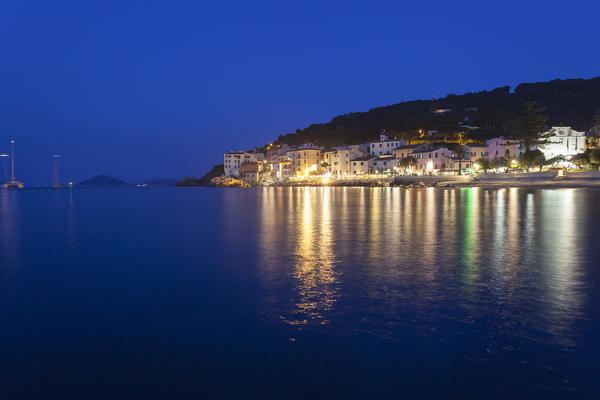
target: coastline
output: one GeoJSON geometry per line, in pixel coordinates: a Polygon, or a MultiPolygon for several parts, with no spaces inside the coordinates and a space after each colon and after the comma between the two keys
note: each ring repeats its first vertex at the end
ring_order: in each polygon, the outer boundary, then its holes
{"type": "Polygon", "coordinates": [[[585,171],[569,172],[561,176],[552,171],[512,174],[493,174],[474,176],[406,176],[386,177],[370,179],[355,179],[335,180],[324,183],[317,179],[282,182],[272,185],[278,187],[319,186],[342,187],[402,187],[406,188],[435,187],[472,187],[495,188],[511,187],[534,188],[600,188],[600,171],[585,171]]]}
{"type": "Polygon", "coordinates": [[[542,189],[581,188],[600,189],[600,181],[596,180],[552,180],[536,181],[506,180],[507,181],[489,182],[481,181],[459,182],[422,183],[404,184],[382,184],[374,182],[369,184],[329,184],[315,183],[283,184],[273,185],[269,187],[397,187],[409,189],[412,188],[429,188],[433,187],[442,188],[473,188],[477,187],[482,188],[496,189],[503,188],[519,188],[542,189]]]}

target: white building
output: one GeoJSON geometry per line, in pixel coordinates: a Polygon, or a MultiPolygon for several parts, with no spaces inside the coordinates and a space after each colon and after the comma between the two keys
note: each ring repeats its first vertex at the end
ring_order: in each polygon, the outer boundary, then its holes
{"type": "Polygon", "coordinates": [[[585,143],[586,137],[584,132],[575,131],[570,127],[552,127],[550,131],[547,132],[543,135],[547,136],[549,143],[542,145],[541,144],[539,149],[543,152],[547,160],[561,155],[567,157],[582,153],[585,151],[585,143]]]}
{"type": "Polygon", "coordinates": [[[272,174],[274,182],[283,182],[295,176],[295,172],[290,160],[285,160],[283,161],[276,161],[271,163],[272,174]]]}
{"type": "Polygon", "coordinates": [[[391,155],[393,150],[401,146],[407,145],[405,139],[391,139],[384,133],[380,133],[380,140],[376,142],[368,142],[368,148],[369,154],[378,156],[385,155],[391,155]]]}
{"type": "Polygon", "coordinates": [[[323,153],[325,163],[327,163],[326,171],[330,173],[332,177],[342,178],[347,175],[351,174],[351,167],[350,163],[352,159],[363,157],[366,153],[362,151],[360,145],[349,145],[347,146],[340,146],[333,150],[323,153]]]}
{"type": "Polygon", "coordinates": [[[264,160],[264,154],[255,152],[233,151],[224,154],[224,168],[225,176],[239,177],[241,172],[239,172],[241,165],[247,163],[252,163],[264,160]]]}

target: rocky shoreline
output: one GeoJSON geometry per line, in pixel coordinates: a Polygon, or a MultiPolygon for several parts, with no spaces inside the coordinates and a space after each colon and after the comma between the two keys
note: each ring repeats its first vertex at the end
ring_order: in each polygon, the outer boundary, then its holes
{"type": "MultiPolygon", "coordinates": [[[[419,188],[437,187],[450,188],[472,187],[499,188],[517,187],[526,188],[600,188],[600,171],[577,171],[559,175],[555,172],[546,171],[542,172],[507,174],[494,174],[475,176],[404,176],[373,178],[351,178],[339,180],[310,179],[286,181],[269,185],[269,187],[386,187],[419,188]]],[[[218,187],[255,187],[241,180],[229,177],[214,177],[207,186],[218,187]]]]}

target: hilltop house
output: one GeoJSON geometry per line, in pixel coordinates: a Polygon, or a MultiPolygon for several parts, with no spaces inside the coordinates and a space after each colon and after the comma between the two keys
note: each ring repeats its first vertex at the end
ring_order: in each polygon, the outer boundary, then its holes
{"type": "Polygon", "coordinates": [[[379,156],[384,155],[388,155],[392,154],[392,151],[397,148],[406,144],[406,141],[403,139],[391,139],[384,133],[380,133],[380,140],[375,142],[368,142],[368,148],[369,154],[379,156]]]}

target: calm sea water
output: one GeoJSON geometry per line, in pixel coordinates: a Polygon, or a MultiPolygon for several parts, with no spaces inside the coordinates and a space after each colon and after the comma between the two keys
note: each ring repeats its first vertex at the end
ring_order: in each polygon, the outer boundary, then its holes
{"type": "Polygon", "coordinates": [[[0,398],[253,398],[378,398],[419,397],[558,398],[593,397],[600,388],[597,363],[600,358],[600,190],[335,188],[270,188],[262,189],[97,190],[0,192],[0,398]]]}

